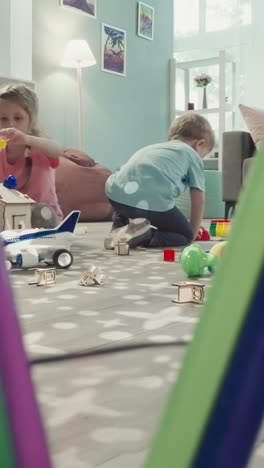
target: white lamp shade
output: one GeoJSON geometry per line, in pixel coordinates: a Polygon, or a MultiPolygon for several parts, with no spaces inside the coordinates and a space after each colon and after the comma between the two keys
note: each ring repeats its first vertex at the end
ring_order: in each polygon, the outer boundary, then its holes
{"type": "Polygon", "coordinates": [[[67,43],[65,48],[64,55],[62,63],[62,66],[72,68],[78,68],[78,67],[82,68],[91,66],[96,64],[96,60],[86,40],[72,40],[67,43]]]}

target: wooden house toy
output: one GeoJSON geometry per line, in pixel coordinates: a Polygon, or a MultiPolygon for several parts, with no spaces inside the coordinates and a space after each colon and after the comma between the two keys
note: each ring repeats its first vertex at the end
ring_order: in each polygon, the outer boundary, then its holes
{"type": "Polygon", "coordinates": [[[29,196],[18,191],[14,189],[10,189],[6,187],[2,184],[0,184],[0,231],[8,230],[12,230],[25,229],[31,228],[31,206],[36,202],[29,197],[29,196]]]}

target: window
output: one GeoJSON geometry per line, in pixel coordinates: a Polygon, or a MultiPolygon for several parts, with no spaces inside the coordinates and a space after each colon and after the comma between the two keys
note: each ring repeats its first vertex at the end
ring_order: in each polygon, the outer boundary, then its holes
{"type": "Polygon", "coordinates": [[[206,0],[206,31],[214,31],[226,29],[233,27],[234,21],[238,20],[236,16],[236,6],[237,0],[221,0],[219,3],[219,0],[206,0]]]}
{"type": "Polygon", "coordinates": [[[240,22],[242,25],[246,25],[251,24],[252,20],[252,11],[251,4],[250,0],[245,0],[243,1],[241,0],[240,4],[239,13],[240,22]]]}
{"type": "Polygon", "coordinates": [[[251,24],[251,6],[252,0],[174,0],[174,24],[176,37],[184,37],[206,32],[223,31],[238,26],[247,25],[251,24]]]}
{"type": "Polygon", "coordinates": [[[214,31],[218,31],[228,29],[236,26],[250,24],[251,22],[251,7],[250,0],[206,0],[206,13],[205,11],[206,19],[205,17],[206,30],[207,32],[214,31]]]}
{"type": "Polygon", "coordinates": [[[200,0],[184,0],[186,1],[179,0],[175,0],[174,9],[174,18],[175,32],[176,36],[178,35],[183,36],[187,36],[198,32],[199,28],[199,4],[200,0]]]}

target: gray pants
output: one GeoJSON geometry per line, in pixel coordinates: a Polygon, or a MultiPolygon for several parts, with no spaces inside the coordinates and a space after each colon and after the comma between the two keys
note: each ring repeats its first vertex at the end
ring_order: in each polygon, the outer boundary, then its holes
{"type": "Polygon", "coordinates": [[[193,236],[193,231],[191,225],[179,209],[175,207],[169,211],[163,212],[150,211],[132,207],[110,200],[114,210],[113,215],[113,223],[112,230],[123,226],[129,224],[129,218],[133,219],[136,218],[145,218],[149,220],[152,226],[158,228],[152,230],[152,237],[147,246],[152,247],[172,247],[183,246],[191,243],[193,236]]]}

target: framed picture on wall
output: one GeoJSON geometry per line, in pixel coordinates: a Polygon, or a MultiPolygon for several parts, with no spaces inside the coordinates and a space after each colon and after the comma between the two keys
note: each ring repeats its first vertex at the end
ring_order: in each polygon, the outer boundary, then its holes
{"type": "Polygon", "coordinates": [[[101,55],[102,71],[112,73],[123,76],[126,76],[126,31],[122,29],[102,23],[102,32],[101,55]]]}
{"type": "Polygon", "coordinates": [[[138,35],[144,38],[149,40],[153,40],[154,34],[154,8],[140,1],[138,3],[138,35]]]}
{"type": "Polygon", "coordinates": [[[60,4],[61,6],[81,14],[87,15],[91,17],[96,18],[96,0],[60,0],[60,4]]]}

